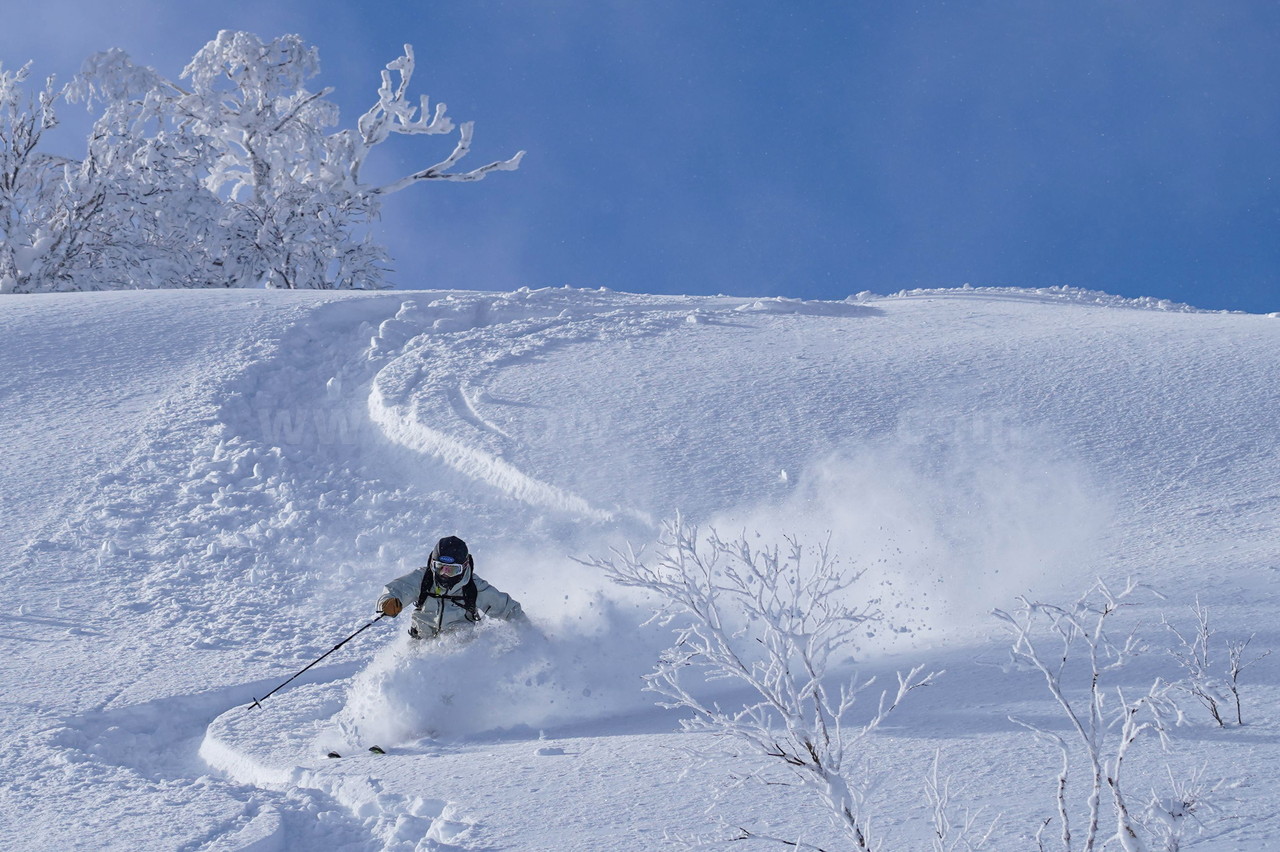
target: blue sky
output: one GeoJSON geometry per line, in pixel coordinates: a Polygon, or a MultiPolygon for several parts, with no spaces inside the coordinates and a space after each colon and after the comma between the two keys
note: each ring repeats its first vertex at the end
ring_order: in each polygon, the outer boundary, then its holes
{"type": "MultiPolygon", "coordinates": [[[[316,84],[333,86],[347,126],[370,104],[381,67],[412,42],[419,60],[415,91],[447,102],[453,117],[478,122],[471,166],[527,149],[523,168],[471,185],[426,184],[401,193],[387,206],[379,235],[394,254],[399,286],[495,289],[567,285],[636,291],[840,298],[859,291],[959,285],[1076,286],[1167,298],[1210,308],[1280,312],[1280,3],[1117,0],[966,2],[754,2],[723,0],[612,0],[223,3],[6,1],[0,59],[9,68],[34,59],[36,73],[67,79],[93,51],[116,47],[172,76],[219,29],[247,29],[265,38],[294,31],[319,47],[323,71],[316,84]]],[[[438,138],[411,140],[383,153],[379,168],[404,173],[438,160],[450,145],[438,138]]]]}

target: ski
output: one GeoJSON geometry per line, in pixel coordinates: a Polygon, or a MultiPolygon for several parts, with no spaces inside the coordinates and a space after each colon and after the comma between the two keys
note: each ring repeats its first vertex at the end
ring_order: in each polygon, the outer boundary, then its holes
{"type": "MultiPolygon", "coordinates": [[[[366,750],[370,753],[380,755],[385,755],[386,753],[382,748],[376,745],[372,745],[366,750]]],[[[343,755],[335,751],[329,751],[326,756],[329,758],[342,758],[343,755]]]]}

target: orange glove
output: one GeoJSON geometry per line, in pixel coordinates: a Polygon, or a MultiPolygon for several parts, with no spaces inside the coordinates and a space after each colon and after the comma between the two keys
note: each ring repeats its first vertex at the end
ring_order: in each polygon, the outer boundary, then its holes
{"type": "Polygon", "coordinates": [[[386,615],[394,618],[402,611],[403,605],[401,601],[395,597],[391,597],[381,602],[381,612],[386,615]]]}

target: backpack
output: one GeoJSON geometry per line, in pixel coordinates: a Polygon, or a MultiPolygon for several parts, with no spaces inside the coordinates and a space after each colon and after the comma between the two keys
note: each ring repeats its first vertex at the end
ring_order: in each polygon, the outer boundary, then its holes
{"type": "Polygon", "coordinates": [[[431,581],[432,573],[429,568],[424,568],[424,572],[418,599],[415,605],[415,610],[421,610],[429,598],[434,598],[448,601],[465,609],[468,621],[477,622],[480,618],[477,605],[478,590],[474,577],[474,569],[466,584],[461,587],[458,594],[437,594],[431,591],[431,581]]]}

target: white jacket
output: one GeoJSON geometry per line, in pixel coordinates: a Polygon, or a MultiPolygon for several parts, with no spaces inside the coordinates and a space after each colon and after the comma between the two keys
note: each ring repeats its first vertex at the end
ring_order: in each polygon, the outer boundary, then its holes
{"type": "Polygon", "coordinates": [[[427,596],[420,611],[413,609],[418,600],[427,567],[421,567],[388,583],[377,603],[377,608],[380,612],[383,602],[393,597],[398,599],[411,614],[411,633],[421,638],[432,638],[443,632],[469,625],[471,620],[462,601],[464,585],[473,579],[476,587],[476,610],[479,615],[517,621],[526,621],[520,604],[510,596],[500,591],[478,576],[470,568],[450,590],[436,587],[428,591],[441,597],[427,596]]]}

